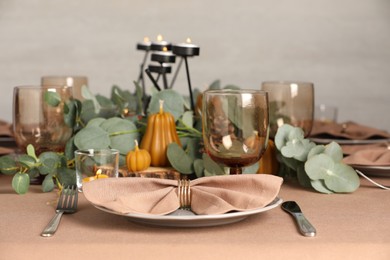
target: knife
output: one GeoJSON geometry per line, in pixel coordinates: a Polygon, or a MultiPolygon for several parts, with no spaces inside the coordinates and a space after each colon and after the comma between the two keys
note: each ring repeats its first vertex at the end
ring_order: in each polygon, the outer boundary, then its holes
{"type": "Polygon", "coordinates": [[[294,201],[287,201],[283,203],[282,204],[282,209],[291,214],[295,219],[298,225],[300,232],[305,236],[312,237],[316,236],[316,230],[312,224],[308,221],[302,212],[298,204],[294,201]]]}

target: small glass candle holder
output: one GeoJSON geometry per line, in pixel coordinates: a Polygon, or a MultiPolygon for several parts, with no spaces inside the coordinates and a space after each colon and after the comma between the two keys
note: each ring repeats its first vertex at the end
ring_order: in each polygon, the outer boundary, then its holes
{"type": "Polygon", "coordinates": [[[99,179],[111,177],[118,177],[119,157],[119,151],[115,149],[88,149],[84,150],[75,150],[75,158],[76,180],[77,186],[79,191],[82,191],[82,186],[83,182],[99,179]]]}

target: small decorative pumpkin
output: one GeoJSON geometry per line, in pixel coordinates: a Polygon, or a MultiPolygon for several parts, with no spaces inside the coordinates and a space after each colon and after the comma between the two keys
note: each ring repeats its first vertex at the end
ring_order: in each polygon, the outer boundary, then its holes
{"type": "Polygon", "coordinates": [[[151,157],[148,151],[144,149],[139,149],[137,140],[135,140],[135,146],[134,150],[128,152],[126,156],[126,162],[128,170],[131,172],[143,171],[149,167],[151,162],[151,157]]]}
{"type": "Polygon", "coordinates": [[[167,148],[170,143],[175,142],[181,146],[181,143],[176,131],[176,127],[174,117],[168,112],[164,112],[163,107],[163,100],[160,100],[160,111],[157,113],[152,115],[148,118],[146,131],[142,139],[140,147],[145,150],[149,151],[151,158],[151,165],[154,166],[162,166],[162,167],[170,165],[167,157],[167,148]]]}

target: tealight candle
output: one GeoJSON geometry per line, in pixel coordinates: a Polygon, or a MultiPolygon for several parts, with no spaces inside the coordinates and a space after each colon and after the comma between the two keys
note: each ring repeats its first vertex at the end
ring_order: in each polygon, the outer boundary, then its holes
{"type": "Polygon", "coordinates": [[[144,41],[140,43],[137,43],[137,50],[150,51],[151,49],[151,43],[148,37],[144,37],[144,41]]]}
{"type": "Polygon", "coordinates": [[[186,43],[182,43],[174,45],[173,44],[172,51],[173,53],[179,56],[198,56],[199,54],[200,48],[197,46],[191,43],[191,42],[190,38],[187,38],[186,43]]]}
{"type": "Polygon", "coordinates": [[[175,61],[176,56],[170,51],[166,51],[168,50],[164,47],[163,51],[157,51],[159,52],[152,53],[151,58],[152,61],[156,61],[160,63],[174,63],[175,61]]]}
{"type": "Polygon", "coordinates": [[[151,45],[151,50],[156,51],[163,51],[165,47],[167,50],[171,50],[172,49],[172,45],[166,41],[164,41],[162,36],[160,35],[158,35],[157,40],[157,42],[152,42],[151,45]]]}
{"type": "Polygon", "coordinates": [[[160,64],[162,65],[149,65],[148,67],[150,72],[152,72],[162,74],[171,73],[171,66],[164,64],[160,64]]]}

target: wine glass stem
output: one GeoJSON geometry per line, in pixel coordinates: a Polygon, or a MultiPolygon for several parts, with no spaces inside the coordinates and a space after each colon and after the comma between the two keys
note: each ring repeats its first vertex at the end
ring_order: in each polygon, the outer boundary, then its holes
{"type": "Polygon", "coordinates": [[[231,167],[230,170],[230,175],[235,175],[242,174],[242,168],[240,167],[231,167]]]}

